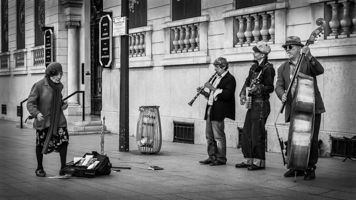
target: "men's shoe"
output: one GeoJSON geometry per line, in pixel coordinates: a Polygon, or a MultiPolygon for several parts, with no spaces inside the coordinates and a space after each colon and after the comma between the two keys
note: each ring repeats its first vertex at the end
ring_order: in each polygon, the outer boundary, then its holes
{"type": "Polygon", "coordinates": [[[250,171],[259,170],[265,169],[265,167],[258,167],[257,165],[253,164],[247,168],[249,172],[250,171]]]}
{"type": "Polygon", "coordinates": [[[36,176],[43,177],[47,176],[46,175],[46,173],[43,169],[39,169],[35,171],[36,176]]]}
{"type": "Polygon", "coordinates": [[[304,180],[314,180],[316,177],[315,172],[316,166],[312,166],[314,167],[309,168],[305,171],[304,180]]]}
{"type": "Polygon", "coordinates": [[[304,171],[300,170],[291,169],[285,173],[284,176],[285,177],[294,177],[295,175],[295,171],[297,171],[297,176],[304,176],[304,171]]]}
{"type": "Polygon", "coordinates": [[[210,164],[213,162],[209,159],[205,159],[207,160],[199,161],[200,164],[210,164]]]}
{"type": "Polygon", "coordinates": [[[210,165],[211,166],[223,165],[227,164],[218,160],[215,161],[211,162],[210,165]]]}
{"type": "Polygon", "coordinates": [[[242,163],[238,163],[234,166],[237,168],[247,168],[251,165],[248,165],[243,162],[242,163]]]}

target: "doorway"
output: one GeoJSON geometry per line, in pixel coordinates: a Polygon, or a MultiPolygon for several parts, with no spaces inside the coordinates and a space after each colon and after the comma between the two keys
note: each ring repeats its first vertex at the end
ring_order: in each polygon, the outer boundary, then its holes
{"type": "Polygon", "coordinates": [[[99,24],[100,18],[102,14],[103,8],[103,0],[91,0],[91,30],[90,28],[91,34],[91,114],[100,116],[102,108],[102,67],[99,62],[99,24]]]}

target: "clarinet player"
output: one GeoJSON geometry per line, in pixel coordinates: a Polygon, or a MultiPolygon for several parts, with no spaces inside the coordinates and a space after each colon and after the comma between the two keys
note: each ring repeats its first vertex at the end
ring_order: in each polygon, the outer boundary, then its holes
{"type": "Polygon", "coordinates": [[[229,66],[227,61],[224,57],[220,57],[215,60],[213,64],[215,68],[217,75],[212,81],[212,83],[206,82],[204,86],[208,91],[201,91],[201,88],[197,88],[208,100],[205,113],[206,127],[206,132],[207,148],[208,158],[202,161],[199,161],[199,163],[204,164],[209,164],[210,166],[225,165],[227,161],[226,154],[226,138],[224,130],[224,119],[229,118],[235,121],[235,97],[236,81],[234,77],[228,70],[229,66]]]}

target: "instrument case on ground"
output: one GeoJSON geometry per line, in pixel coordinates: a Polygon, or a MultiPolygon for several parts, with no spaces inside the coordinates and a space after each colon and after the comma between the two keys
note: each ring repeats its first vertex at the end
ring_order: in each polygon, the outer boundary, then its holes
{"type": "Polygon", "coordinates": [[[78,166],[78,162],[75,163],[72,161],[66,164],[68,168],[70,168],[74,169],[74,174],[73,172],[72,176],[81,177],[86,177],[91,178],[97,176],[104,175],[108,175],[111,173],[111,169],[112,165],[110,162],[110,158],[105,155],[102,155],[96,152],[97,151],[92,151],[92,153],[88,153],[84,154],[82,158],[84,158],[88,155],[92,155],[97,161],[101,161],[92,169],[88,169],[88,166],[78,166]]]}

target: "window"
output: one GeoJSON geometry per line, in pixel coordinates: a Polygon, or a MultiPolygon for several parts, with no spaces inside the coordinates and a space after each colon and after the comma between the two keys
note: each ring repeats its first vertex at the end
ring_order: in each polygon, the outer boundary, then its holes
{"type": "Polygon", "coordinates": [[[147,26],[147,0],[138,0],[134,1],[131,1],[130,3],[129,22],[129,29],[139,27],[147,26]]]}
{"type": "Polygon", "coordinates": [[[17,45],[17,49],[24,49],[25,47],[25,0],[17,0],[16,3],[17,17],[16,15],[17,22],[16,26],[17,40],[16,39],[17,45]]]}
{"type": "Polygon", "coordinates": [[[172,21],[184,19],[201,16],[201,0],[172,0],[172,21]]]}
{"type": "Polygon", "coordinates": [[[1,52],[7,52],[8,50],[8,0],[2,0],[1,3],[1,11],[2,15],[1,20],[1,52]]]}
{"type": "Polygon", "coordinates": [[[45,0],[35,0],[35,8],[34,13],[35,11],[34,17],[34,21],[35,39],[35,46],[45,45],[44,44],[44,34],[41,29],[41,28],[45,26],[45,0]]]}
{"type": "Polygon", "coordinates": [[[234,8],[239,9],[249,7],[265,4],[277,2],[277,0],[235,0],[235,3],[236,7],[234,8]]]}

